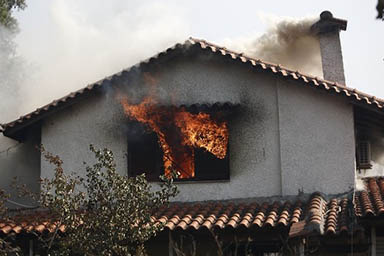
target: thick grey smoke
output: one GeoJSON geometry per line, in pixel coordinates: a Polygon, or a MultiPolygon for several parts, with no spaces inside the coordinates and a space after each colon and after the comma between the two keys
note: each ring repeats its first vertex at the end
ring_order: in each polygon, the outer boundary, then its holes
{"type": "Polygon", "coordinates": [[[25,72],[25,68],[24,63],[21,57],[17,55],[16,50],[16,46],[13,40],[16,35],[14,32],[0,25],[0,98],[1,102],[0,107],[0,123],[10,119],[15,116],[13,115],[18,112],[20,101],[19,92],[22,85],[24,81],[25,72]]]}
{"type": "Polygon", "coordinates": [[[254,58],[282,65],[291,69],[300,71],[307,74],[322,77],[322,73],[320,48],[318,39],[311,33],[310,26],[316,22],[316,18],[307,18],[297,19],[285,17],[285,18],[268,18],[269,28],[266,33],[260,36],[250,36],[242,38],[232,39],[228,39],[224,42],[228,48],[236,50],[254,58]]]}
{"type": "MultiPolygon", "coordinates": [[[[93,0],[78,1],[74,0],[34,0],[23,12],[17,13],[20,18],[20,32],[16,40],[18,46],[17,51],[28,62],[27,77],[22,83],[18,95],[9,90],[0,90],[1,99],[7,98],[7,102],[0,102],[0,108],[9,110],[9,115],[2,115],[0,122],[7,122],[65,95],[70,92],[78,89],[130,66],[161,51],[177,42],[181,42],[189,37],[189,29],[182,10],[176,5],[165,3],[119,0],[115,1],[93,0]],[[18,109],[9,108],[11,101],[23,99],[18,109]],[[39,19],[35,19],[36,15],[40,15],[39,19]]],[[[5,71],[1,75],[10,80],[18,79],[18,73],[5,71]]],[[[7,87],[14,84],[14,81],[8,83],[7,87]]],[[[0,62],[3,67],[3,57],[0,62]]]]}
{"type": "MultiPolygon", "coordinates": [[[[30,111],[66,94],[130,66],[177,42],[181,42],[189,36],[189,28],[185,13],[181,7],[167,3],[116,0],[111,2],[100,0],[87,1],[67,0],[55,0],[49,1],[37,0],[19,15],[30,17],[37,15],[45,15],[37,20],[39,30],[30,30],[37,27],[20,22],[21,32],[17,38],[18,52],[26,60],[27,64],[17,61],[13,64],[13,71],[9,69],[1,74],[3,79],[11,81],[0,91],[1,98],[7,100],[0,103],[0,109],[7,109],[7,114],[1,114],[0,122],[6,122],[30,111]],[[21,66],[27,67],[26,74],[16,72],[21,66]]],[[[278,21],[270,21],[271,26],[265,34],[260,37],[252,37],[233,39],[224,41],[225,46],[245,53],[254,57],[281,64],[285,66],[318,76],[322,75],[318,41],[310,34],[309,29],[316,19],[310,18],[298,20],[285,18],[278,21]]],[[[0,58],[0,67],[4,65],[3,58],[0,58]]],[[[35,22],[31,18],[25,21],[35,22]]],[[[13,44],[12,52],[15,53],[13,44]]]]}

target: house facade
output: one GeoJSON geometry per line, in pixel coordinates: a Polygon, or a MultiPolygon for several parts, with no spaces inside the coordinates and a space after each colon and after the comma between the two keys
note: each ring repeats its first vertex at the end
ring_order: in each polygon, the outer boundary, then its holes
{"type": "MultiPolygon", "coordinates": [[[[278,255],[282,247],[291,246],[296,255],[349,255],[375,255],[377,242],[381,237],[379,230],[381,213],[384,209],[378,202],[383,199],[384,184],[380,178],[366,178],[379,172],[384,164],[382,156],[384,146],[381,133],[384,101],[345,86],[339,32],[346,29],[346,21],[334,18],[329,12],[323,12],[319,20],[312,28],[319,39],[322,56],[324,79],[316,78],[278,65],[257,60],[205,41],[192,38],[128,69],[99,81],[53,102],[2,127],[8,149],[6,154],[0,154],[0,169],[5,170],[0,185],[13,193],[10,182],[15,175],[34,190],[39,191],[37,179],[53,177],[53,168],[43,158],[35,146],[41,144],[49,151],[60,156],[64,162],[64,169],[69,172],[74,171],[81,175],[84,170],[83,162],[92,163],[94,159],[88,144],[112,149],[120,174],[130,175],[145,165],[154,173],[163,172],[154,153],[146,156],[146,163],[137,159],[146,152],[158,152],[156,146],[150,149],[143,147],[140,138],[150,141],[126,112],[121,101],[122,96],[128,98],[132,105],[137,105],[148,97],[168,111],[175,108],[192,113],[203,111],[224,121],[229,135],[225,160],[219,161],[204,153],[194,151],[195,176],[177,181],[180,192],[171,207],[158,212],[155,217],[166,224],[166,230],[150,243],[150,248],[165,255],[173,255],[171,236],[179,237],[192,233],[202,246],[198,253],[205,256],[212,247],[203,242],[212,241],[211,232],[219,232],[225,241],[240,241],[239,250],[246,256],[245,244],[250,244],[253,255],[278,255]],[[356,183],[361,185],[362,192],[356,192],[356,183]]],[[[15,231],[16,224],[1,223],[3,233],[15,231]]],[[[156,189],[159,183],[154,180],[151,185],[156,189]]],[[[22,204],[34,204],[23,200],[22,204]]]]}

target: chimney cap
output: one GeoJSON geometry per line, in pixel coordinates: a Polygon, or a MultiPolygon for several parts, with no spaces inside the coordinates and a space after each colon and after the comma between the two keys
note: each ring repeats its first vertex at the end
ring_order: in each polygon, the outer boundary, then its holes
{"type": "Polygon", "coordinates": [[[323,11],[320,15],[320,19],[322,20],[329,19],[333,18],[333,15],[330,11],[326,10],[327,11],[323,11]]]}
{"type": "Polygon", "coordinates": [[[333,15],[330,11],[326,10],[327,11],[323,11],[320,15],[320,20],[316,22],[316,23],[312,25],[311,30],[312,31],[317,34],[323,33],[332,32],[343,30],[345,31],[347,27],[347,20],[340,19],[336,18],[333,17],[333,15]]]}

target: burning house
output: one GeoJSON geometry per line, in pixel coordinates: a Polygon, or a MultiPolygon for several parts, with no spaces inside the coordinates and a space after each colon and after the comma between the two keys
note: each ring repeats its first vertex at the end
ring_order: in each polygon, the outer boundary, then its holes
{"type": "MultiPolygon", "coordinates": [[[[180,234],[193,234],[206,252],[210,250],[209,237],[212,231],[219,232],[229,244],[235,240],[244,251],[244,244],[251,244],[253,255],[277,255],[287,243],[292,243],[297,255],[351,255],[376,255],[383,235],[380,230],[383,211],[384,180],[380,178],[367,178],[365,174],[373,165],[382,166],[380,155],[384,150],[384,146],[377,141],[383,138],[382,127],[384,101],[345,86],[339,31],[346,30],[347,22],[333,17],[330,12],[324,12],[310,30],[318,41],[321,53],[323,78],[319,78],[244,55],[202,40],[191,38],[182,44],[178,44],[139,64],[74,92],[12,122],[2,125],[4,136],[22,142],[17,150],[0,157],[0,169],[9,168],[8,176],[0,184],[5,187],[15,172],[25,174],[22,178],[35,189],[39,190],[32,181],[53,175],[51,166],[43,160],[33,146],[41,143],[48,150],[61,156],[67,170],[81,170],[83,161],[92,162],[92,157],[86,148],[91,143],[110,148],[114,153],[122,174],[134,175],[145,173],[154,186],[158,186],[157,177],[177,172],[180,193],[171,206],[156,213],[156,219],[167,223],[164,231],[149,244],[160,255],[173,255],[169,237],[180,234]],[[362,190],[355,191],[356,175],[362,190]]],[[[0,232],[23,234],[30,232],[17,223],[0,223],[0,232]]]]}

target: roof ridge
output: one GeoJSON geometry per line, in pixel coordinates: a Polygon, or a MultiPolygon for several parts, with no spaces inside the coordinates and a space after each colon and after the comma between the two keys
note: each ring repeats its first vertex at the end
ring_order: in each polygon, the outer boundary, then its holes
{"type": "Polygon", "coordinates": [[[319,82],[324,82],[328,84],[336,85],[341,88],[346,89],[364,96],[374,99],[378,101],[384,102],[384,99],[363,92],[358,90],[355,88],[349,87],[344,84],[340,84],[340,83],[322,78],[317,77],[310,74],[306,74],[298,70],[294,70],[283,65],[274,63],[272,62],[266,61],[262,59],[252,57],[243,53],[240,53],[236,51],[228,49],[226,47],[201,39],[191,37],[188,39],[195,43],[203,43],[209,46],[215,47],[230,53],[256,61],[268,65],[272,67],[283,69],[290,72],[300,74],[298,75],[304,76],[311,79],[315,79],[319,82]]]}
{"type": "Polygon", "coordinates": [[[342,94],[348,97],[353,97],[354,100],[368,104],[381,110],[384,108],[384,99],[379,98],[335,82],[326,80],[321,78],[299,72],[298,70],[293,70],[279,64],[272,63],[251,57],[209,42],[205,40],[190,37],[183,43],[177,43],[163,51],[159,52],[155,55],[139,62],[121,71],[101,79],[51,102],[12,121],[2,124],[1,127],[0,132],[3,132],[8,137],[7,132],[18,124],[22,125],[26,120],[31,120],[31,122],[32,123],[41,119],[41,113],[49,111],[60,104],[65,103],[70,99],[78,97],[87,91],[91,91],[100,86],[104,83],[122,75],[123,73],[132,71],[136,68],[149,63],[170,52],[178,48],[187,47],[198,44],[201,49],[209,48],[213,52],[219,52],[223,55],[231,55],[232,59],[239,59],[244,63],[249,61],[253,67],[260,67],[264,70],[269,70],[283,77],[289,77],[304,82],[309,85],[313,85],[316,87],[322,88],[328,91],[332,89],[337,93],[342,94]],[[32,120],[32,116],[36,118],[32,120]]]}

